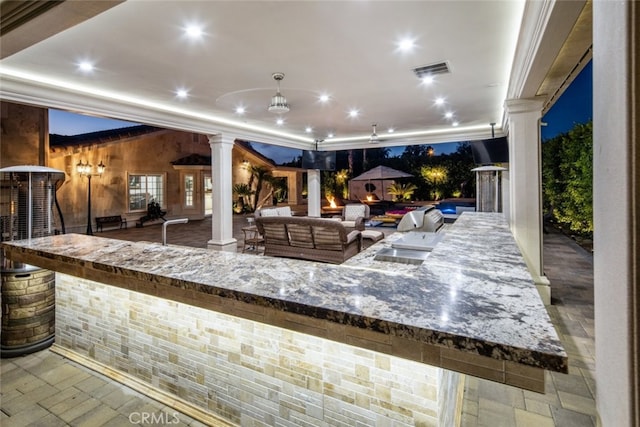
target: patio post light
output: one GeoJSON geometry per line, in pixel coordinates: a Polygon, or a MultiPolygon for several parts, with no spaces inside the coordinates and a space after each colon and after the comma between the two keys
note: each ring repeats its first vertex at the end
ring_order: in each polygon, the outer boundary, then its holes
{"type": "Polygon", "coordinates": [[[91,178],[95,175],[100,176],[103,174],[106,167],[101,160],[97,167],[97,174],[92,173],[92,166],[88,162],[83,164],[81,160],[76,166],[77,171],[81,177],[87,177],[87,222],[86,235],[93,235],[91,221],[91,178]]]}

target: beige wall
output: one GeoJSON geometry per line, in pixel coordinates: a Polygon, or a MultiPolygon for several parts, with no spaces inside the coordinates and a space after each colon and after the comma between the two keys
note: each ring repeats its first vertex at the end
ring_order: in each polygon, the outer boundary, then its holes
{"type": "Polygon", "coordinates": [[[302,173],[297,171],[279,170],[274,170],[272,173],[274,177],[282,177],[287,179],[288,187],[288,204],[293,205],[297,205],[307,203],[302,197],[303,185],[302,173]]]}
{"type": "Polygon", "coordinates": [[[0,168],[19,165],[35,165],[48,166],[46,156],[48,149],[48,115],[45,109],[12,103],[0,102],[0,168]]]}
{"type": "MultiPolygon", "coordinates": [[[[232,180],[234,184],[242,183],[247,184],[249,183],[250,175],[248,168],[251,164],[263,163],[259,162],[257,157],[249,153],[242,152],[235,148],[232,153],[232,180]]],[[[234,193],[233,195],[234,201],[238,198],[234,193]]]]}
{"type": "Polygon", "coordinates": [[[210,156],[210,147],[205,136],[167,130],[152,133],[131,140],[81,147],[57,148],[50,153],[50,166],[64,171],[67,175],[67,180],[58,192],[57,196],[61,204],[68,232],[82,230],[87,220],[87,180],[76,172],[77,162],[88,162],[95,166],[102,161],[107,167],[102,177],[96,176],[92,177],[92,219],[97,216],[120,215],[127,218],[132,227],[145,211],[128,212],[127,179],[128,174],[157,173],[165,173],[166,181],[165,202],[163,206],[168,212],[167,216],[181,216],[183,212],[180,171],[175,169],[171,162],[193,153],[210,156]]]}

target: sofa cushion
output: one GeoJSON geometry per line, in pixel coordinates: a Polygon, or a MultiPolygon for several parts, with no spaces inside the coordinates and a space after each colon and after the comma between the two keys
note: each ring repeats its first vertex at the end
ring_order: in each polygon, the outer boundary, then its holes
{"type": "Polygon", "coordinates": [[[270,208],[260,209],[260,216],[264,217],[268,217],[279,216],[277,209],[270,208]]]}
{"type": "Polygon", "coordinates": [[[335,250],[342,250],[343,247],[341,242],[339,233],[336,232],[335,228],[331,228],[318,226],[313,226],[313,237],[316,249],[335,250]]]}
{"type": "Polygon", "coordinates": [[[346,205],[344,208],[344,212],[343,216],[345,221],[355,221],[359,217],[365,217],[365,205],[353,204],[351,205],[346,205]]]}
{"type": "Polygon", "coordinates": [[[305,224],[287,224],[287,230],[289,235],[289,239],[290,245],[294,247],[309,248],[313,248],[314,246],[313,238],[310,226],[305,224]]]}
{"type": "Polygon", "coordinates": [[[347,228],[352,229],[356,227],[356,221],[354,220],[346,220],[341,222],[344,227],[347,228]]]}
{"type": "Polygon", "coordinates": [[[277,211],[277,216],[285,216],[290,217],[292,216],[292,212],[290,206],[283,206],[285,207],[281,207],[275,208],[276,213],[277,211]]]}
{"type": "Polygon", "coordinates": [[[264,230],[263,237],[264,235],[265,242],[288,245],[289,241],[288,235],[285,224],[272,223],[268,223],[263,226],[264,230]]]}

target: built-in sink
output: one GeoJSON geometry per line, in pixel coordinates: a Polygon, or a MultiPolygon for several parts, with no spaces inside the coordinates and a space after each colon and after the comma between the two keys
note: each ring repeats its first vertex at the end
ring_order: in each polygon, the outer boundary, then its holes
{"type": "Polygon", "coordinates": [[[411,264],[421,264],[429,255],[435,246],[443,237],[444,233],[423,232],[413,231],[407,233],[401,238],[393,242],[390,248],[383,248],[375,255],[374,260],[411,264]]]}
{"type": "Polygon", "coordinates": [[[392,243],[392,248],[404,249],[408,249],[422,251],[431,251],[435,246],[443,237],[445,233],[423,232],[413,231],[407,233],[401,238],[392,243]]]}
{"type": "Polygon", "coordinates": [[[373,260],[401,263],[406,264],[415,264],[417,265],[423,263],[431,252],[418,250],[404,249],[400,249],[391,247],[393,248],[384,248],[377,252],[373,260]]]}

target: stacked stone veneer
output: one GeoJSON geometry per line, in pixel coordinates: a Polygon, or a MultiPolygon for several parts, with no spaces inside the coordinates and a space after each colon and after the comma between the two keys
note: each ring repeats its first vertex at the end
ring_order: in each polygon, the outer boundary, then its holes
{"type": "Polygon", "coordinates": [[[16,272],[2,272],[2,330],[1,339],[3,356],[5,351],[13,351],[17,354],[40,350],[39,344],[47,342],[51,344],[55,331],[55,273],[48,270],[32,270],[16,272]]]}
{"type": "Polygon", "coordinates": [[[320,426],[424,426],[451,425],[456,416],[455,394],[461,375],[450,371],[308,335],[58,273],[56,292],[56,344],[123,372],[235,423],[245,425],[320,426]]]}

